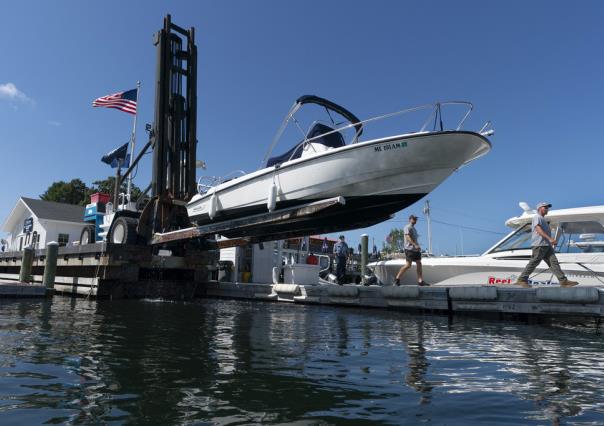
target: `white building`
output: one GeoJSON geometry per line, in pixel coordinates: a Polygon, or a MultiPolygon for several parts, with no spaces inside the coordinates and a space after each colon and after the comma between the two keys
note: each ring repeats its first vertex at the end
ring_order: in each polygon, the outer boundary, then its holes
{"type": "Polygon", "coordinates": [[[35,248],[44,248],[48,242],[56,241],[62,246],[71,244],[75,241],[79,241],[82,229],[86,225],[83,221],[84,207],[76,205],[52,202],[29,198],[21,197],[2,226],[2,230],[8,233],[8,246],[4,251],[21,251],[26,245],[31,245],[35,248]]]}

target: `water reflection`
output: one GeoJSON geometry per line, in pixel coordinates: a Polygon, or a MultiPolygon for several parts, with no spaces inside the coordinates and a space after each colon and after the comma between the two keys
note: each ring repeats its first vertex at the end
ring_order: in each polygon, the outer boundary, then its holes
{"type": "Polygon", "coordinates": [[[583,423],[604,421],[604,396],[601,391],[604,377],[603,345],[602,337],[586,330],[461,318],[450,323],[446,317],[411,315],[395,312],[211,300],[185,304],[155,301],[94,302],[56,298],[51,301],[0,301],[0,423],[46,423],[138,422],[164,424],[206,422],[221,424],[278,423],[297,421],[337,423],[350,422],[480,424],[583,423]]]}

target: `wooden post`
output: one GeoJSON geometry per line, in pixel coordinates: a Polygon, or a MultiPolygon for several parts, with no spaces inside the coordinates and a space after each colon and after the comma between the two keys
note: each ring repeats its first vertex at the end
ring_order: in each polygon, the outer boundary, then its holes
{"type": "Polygon", "coordinates": [[[20,270],[19,281],[24,283],[33,281],[32,273],[32,269],[34,253],[34,249],[29,245],[24,248],[22,258],[21,266],[20,270]]]}
{"type": "Polygon", "coordinates": [[[366,267],[367,269],[368,259],[368,235],[366,234],[362,234],[361,239],[361,279],[362,284],[366,284],[365,273],[366,267]]]}
{"type": "Polygon", "coordinates": [[[47,244],[46,259],[43,277],[43,284],[46,288],[47,292],[50,290],[54,290],[54,283],[56,274],[59,243],[52,241],[47,244]]]}

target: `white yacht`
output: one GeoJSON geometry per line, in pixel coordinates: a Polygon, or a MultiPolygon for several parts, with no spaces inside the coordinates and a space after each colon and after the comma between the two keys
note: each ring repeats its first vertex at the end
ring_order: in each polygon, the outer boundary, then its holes
{"type": "MultiPolygon", "coordinates": [[[[523,202],[519,204],[523,210],[522,215],[508,219],[505,224],[514,230],[480,256],[454,257],[427,257],[422,259],[424,281],[433,285],[442,286],[467,285],[493,285],[500,286],[513,285],[531,257],[531,221],[536,212],[523,202]]],[[[552,210],[545,216],[557,240],[556,253],[562,269],[569,279],[578,281],[580,286],[604,286],[604,206],[586,207],[552,210]]],[[[373,262],[369,266],[382,284],[391,286],[398,271],[405,263],[404,259],[373,262]]],[[[529,279],[529,284],[536,286],[560,285],[546,264],[542,262],[529,279]]],[[[415,266],[401,278],[401,284],[416,284],[415,266]]]]}
{"type": "Polygon", "coordinates": [[[342,197],[343,203],[337,208],[301,219],[296,226],[309,232],[333,232],[367,226],[384,221],[394,213],[412,204],[429,193],[460,167],[488,153],[491,147],[488,137],[493,133],[488,122],[478,131],[461,130],[473,107],[469,102],[450,101],[412,108],[362,121],[346,109],[328,100],[315,96],[302,96],[296,101],[283,122],[259,170],[248,174],[241,172],[237,176],[227,179],[212,177],[199,179],[199,192],[187,205],[190,221],[202,225],[274,211],[336,197],[342,197]],[[307,128],[296,116],[303,105],[311,105],[326,114],[327,121],[312,120],[307,128]],[[271,157],[273,150],[290,127],[296,132],[295,142],[286,153],[271,157]],[[362,140],[366,126],[389,119],[385,137],[374,135],[362,140]],[[422,113],[420,124],[412,131],[396,131],[404,122],[403,118],[414,113],[422,113]],[[452,128],[445,128],[442,111],[445,107],[452,110],[457,108],[458,118],[452,128]]]}

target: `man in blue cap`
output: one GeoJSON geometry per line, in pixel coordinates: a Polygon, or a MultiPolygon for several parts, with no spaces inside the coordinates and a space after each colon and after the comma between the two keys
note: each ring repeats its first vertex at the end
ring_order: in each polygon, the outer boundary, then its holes
{"type": "Polygon", "coordinates": [[[531,242],[532,252],[532,256],[528,264],[517,280],[516,284],[524,288],[530,288],[528,281],[529,275],[535,270],[542,260],[546,262],[552,272],[558,279],[561,287],[572,287],[578,285],[578,282],[568,280],[560,268],[554,249],[557,243],[556,239],[551,237],[551,232],[550,227],[545,217],[552,205],[550,203],[542,202],[537,205],[537,213],[532,220],[532,238],[531,242]]]}
{"type": "Polygon", "coordinates": [[[338,284],[342,285],[345,277],[346,269],[347,258],[349,249],[345,241],[345,236],[340,234],[339,238],[339,242],[334,245],[333,252],[336,258],[336,272],[337,280],[338,284]]]}

